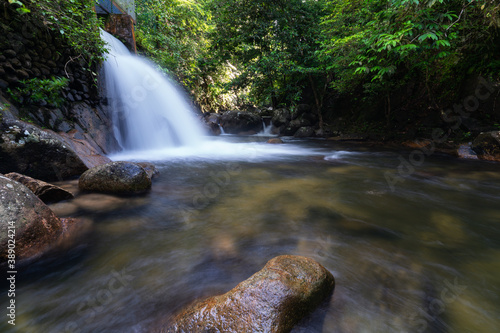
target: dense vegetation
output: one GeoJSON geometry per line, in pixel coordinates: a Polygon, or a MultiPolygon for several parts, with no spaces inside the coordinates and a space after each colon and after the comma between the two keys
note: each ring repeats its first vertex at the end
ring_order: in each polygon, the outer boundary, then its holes
{"type": "Polygon", "coordinates": [[[463,99],[463,83],[470,77],[481,76],[495,82],[500,80],[500,4],[493,0],[298,0],[279,1],[258,0],[138,0],[138,40],[140,47],[176,76],[189,88],[200,105],[206,110],[214,110],[251,104],[259,106],[292,107],[300,103],[308,103],[328,118],[339,116],[338,106],[349,102],[349,116],[358,122],[377,121],[386,125],[398,118],[414,118],[418,108],[437,115],[452,103],[463,99]],[[407,94],[405,103],[401,94],[407,94]],[[365,111],[367,107],[375,110],[365,111]]]}
{"type": "MultiPolygon", "coordinates": [[[[500,82],[500,4],[494,0],[221,0],[136,0],[136,38],[140,52],[154,59],[162,69],[173,75],[183,84],[203,110],[212,111],[253,106],[287,107],[293,110],[300,103],[310,104],[327,123],[341,117],[355,124],[354,130],[383,129],[401,127],[401,118],[413,125],[416,118],[432,118],[437,123],[443,110],[464,99],[464,87],[471,78],[481,76],[493,82],[500,82]]],[[[99,20],[90,13],[94,0],[22,0],[9,0],[23,15],[39,17],[51,29],[67,37],[89,68],[99,59],[102,46],[98,40],[99,20]]],[[[483,118],[492,117],[491,123],[500,122],[499,115],[483,114],[483,118]]]]}

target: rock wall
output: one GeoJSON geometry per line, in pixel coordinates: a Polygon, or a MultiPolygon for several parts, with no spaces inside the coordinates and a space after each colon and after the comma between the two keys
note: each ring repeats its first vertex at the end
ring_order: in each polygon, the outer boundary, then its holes
{"type": "MultiPolygon", "coordinates": [[[[105,101],[103,88],[95,84],[94,79],[89,71],[84,69],[84,61],[71,47],[62,35],[53,32],[42,22],[34,21],[31,15],[19,15],[7,0],[0,0],[0,97],[3,101],[0,107],[0,111],[5,116],[8,104],[17,104],[17,109],[10,108],[9,114],[15,117],[58,132],[64,132],[77,131],[71,135],[78,139],[87,140],[99,153],[106,154],[118,149],[118,145],[112,132],[111,118],[105,101]],[[69,86],[65,88],[62,94],[65,100],[62,106],[58,107],[42,102],[28,105],[22,101],[17,103],[11,99],[7,90],[22,86],[21,80],[36,78],[41,79],[49,79],[53,77],[65,77],[69,79],[69,86]]],[[[94,68],[93,72],[99,72],[98,68],[94,68]]]]}

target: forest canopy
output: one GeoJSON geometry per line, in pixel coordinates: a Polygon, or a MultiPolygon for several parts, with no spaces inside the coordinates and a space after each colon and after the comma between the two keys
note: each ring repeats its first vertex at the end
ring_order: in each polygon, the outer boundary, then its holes
{"type": "Polygon", "coordinates": [[[321,108],[327,95],[362,95],[366,97],[385,95],[410,81],[425,85],[430,99],[436,102],[450,94],[450,89],[472,72],[497,81],[500,71],[499,40],[500,4],[493,0],[292,0],[285,1],[224,0],[137,0],[137,33],[140,48],[178,78],[193,92],[199,103],[208,109],[229,108],[228,102],[220,98],[224,92],[232,92],[238,96],[237,102],[261,105],[292,106],[305,101],[321,108]]]}

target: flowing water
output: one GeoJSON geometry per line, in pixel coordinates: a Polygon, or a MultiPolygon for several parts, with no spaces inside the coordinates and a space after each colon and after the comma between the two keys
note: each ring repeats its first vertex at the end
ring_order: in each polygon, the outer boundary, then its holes
{"type": "MultiPolygon", "coordinates": [[[[336,279],[336,287],[331,300],[301,322],[292,332],[459,332],[490,333],[500,331],[500,176],[498,164],[475,161],[463,161],[437,154],[429,157],[391,188],[385,176],[397,171],[402,159],[408,159],[410,152],[318,140],[288,141],[283,145],[268,145],[263,138],[226,136],[218,139],[206,139],[203,147],[192,151],[172,150],[150,151],[149,157],[161,172],[147,196],[121,197],[99,194],[78,194],[75,200],[50,206],[60,215],[85,217],[93,222],[92,232],[70,250],[21,269],[16,293],[17,319],[15,328],[2,320],[0,332],[146,332],[158,319],[167,317],[195,299],[225,292],[263,267],[269,259],[282,254],[295,254],[314,258],[332,272],[336,279]]],[[[60,183],[76,192],[76,181],[60,183]]],[[[6,309],[5,297],[1,297],[0,307],[6,309]]],[[[136,158],[149,159],[145,153],[136,158]]],[[[116,155],[115,159],[134,156],[116,155]]]]}
{"type": "Polygon", "coordinates": [[[187,100],[180,89],[166,76],[157,70],[155,66],[146,59],[131,54],[123,44],[109,33],[101,30],[101,35],[108,45],[108,52],[104,66],[108,102],[113,110],[113,120],[115,135],[118,142],[124,150],[139,150],[164,147],[165,146],[186,146],[195,145],[200,142],[203,134],[202,128],[193,118],[194,114],[187,100]]]}

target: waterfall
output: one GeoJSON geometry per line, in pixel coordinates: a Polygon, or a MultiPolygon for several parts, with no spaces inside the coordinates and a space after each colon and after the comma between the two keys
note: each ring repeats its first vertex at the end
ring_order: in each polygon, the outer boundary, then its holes
{"type": "Polygon", "coordinates": [[[105,72],[108,104],[112,110],[115,137],[124,151],[136,151],[158,149],[182,146],[193,146],[200,143],[204,133],[200,125],[195,118],[195,113],[187,101],[186,96],[162,73],[155,69],[154,65],[141,57],[131,54],[121,42],[110,34],[101,30],[101,36],[106,43],[109,52],[105,57],[104,68],[105,72]]]}
{"type": "Polygon", "coordinates": [[[273,125],[271,120],[269,117],[269,123],[270,124],[266,125],[266,122],[263,118],[263,130],[260,132],[255,135],[257,136],[261,136],[266,137],[277,136],[277,135],[273,133],[273,125]]]}

